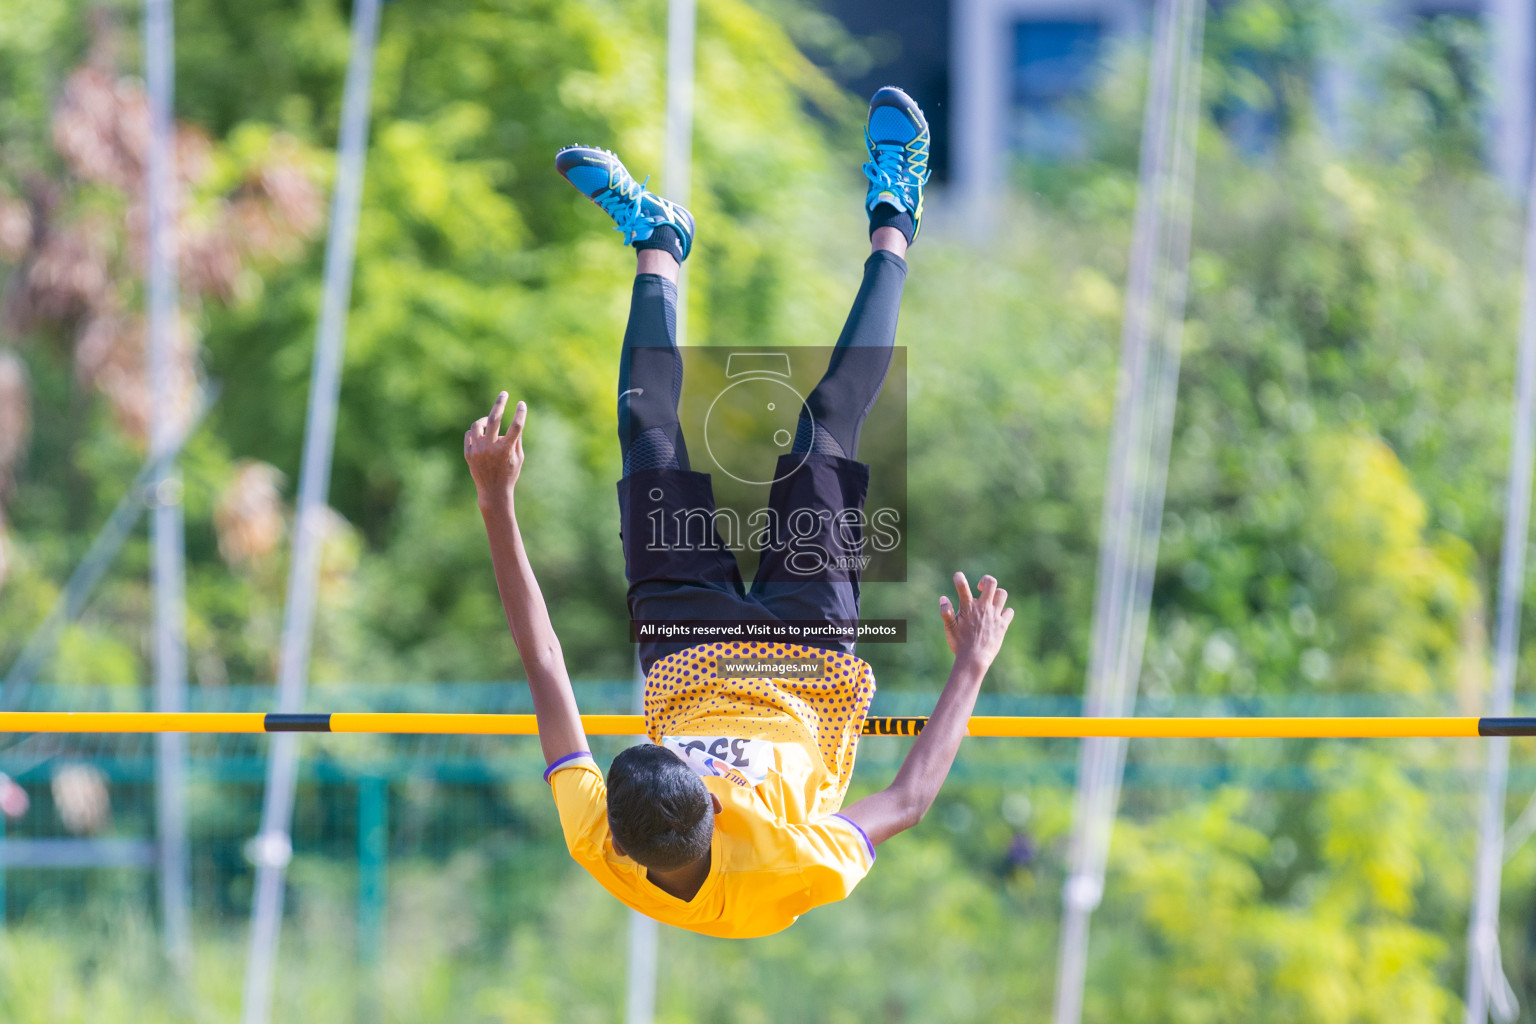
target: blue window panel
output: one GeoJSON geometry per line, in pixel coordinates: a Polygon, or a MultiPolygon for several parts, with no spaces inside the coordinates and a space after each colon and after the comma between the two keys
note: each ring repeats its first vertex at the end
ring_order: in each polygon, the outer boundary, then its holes
{"type": "Polygon", "coordinates": [[[1014,25],[1009,144],[1013,150],[1027,157],[1045,160],[1067,160],[1085,157],[1088,146],[1087,133],[1079,103],[1095,84],[1106,29],[1097,21],[1020,21],[1014,25]]]}
{"type": "Polygon", "coordinates": [[[1023,104],[1055,100],[1084,94],[1094,83],[1096,62],[1101,50],[1104,30],[1100,23],[1089,21],[1026,21],[1015,24],[1013,91],[1015,103],[1023,104]]]}

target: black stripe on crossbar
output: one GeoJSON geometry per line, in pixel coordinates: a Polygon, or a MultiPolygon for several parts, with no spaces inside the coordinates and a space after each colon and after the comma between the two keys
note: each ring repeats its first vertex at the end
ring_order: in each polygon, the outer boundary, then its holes
{"type": "Polygon", "coordinates": [[[1486,717],[1479,719],[1478,730],[1480,736],[1491,737],[1517,737],[1536,736],[1536,717],[1486,717]]]}
{"type": "Polygon", "coordinates": [[[330,732],[330,713],[267,713],[264,717],[264,730],[269,733],[288,732],[330,732]]]}
{"type": "Polygon", "coordinates": [[[892,717],[872,716],[865,719],[861,734],[868,736],[914,736],[921,732],[928,720],[926,717],[892,717]]]}

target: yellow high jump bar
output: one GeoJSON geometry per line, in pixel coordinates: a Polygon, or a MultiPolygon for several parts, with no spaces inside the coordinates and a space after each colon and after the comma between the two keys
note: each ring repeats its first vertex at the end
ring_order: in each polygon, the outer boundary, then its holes
{"type": "MultiPolygon", "coordinates": [[[[1443,738],[1493,736],[1536,736],[1536,717],[1052,717],[978,716],[970,719],[968,734],[973,737],[1026,738],[1124,737],[1129,738],[1443,738]]],[[[536,719],[532,714],[481,714],[390,712],[354,712],[287,714],[252,712],[0,712],[0,733],[265,733],[298,732],[370,734],[537,735],[536,719]]],[[[646,732],[641,715],[585,715],[581,720],[588,735],[638,736],[646,732]]],[[[865,736],[912,736],[923,730],[927,717],[867,717],[862,731],[865,736]]]]}

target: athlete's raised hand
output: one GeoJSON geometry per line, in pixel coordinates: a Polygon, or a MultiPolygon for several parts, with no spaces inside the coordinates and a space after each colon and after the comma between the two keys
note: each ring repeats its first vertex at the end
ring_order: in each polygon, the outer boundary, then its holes
{"type": "Polygon", "coordinates": [[[508,400],[508,393],[504,391],[499,394],[488,415],[476,420],[466,432],[464,439],[464,454],[476,486],[479,500],[482,505],[495,500],[510,500],[524,461],[522,436],[527,414],[526,404],[521,401],[517,403],[513,419],[505,435],[501,435],[502,420],[508,400]]]}
{"type": "Polygon", "coordinates": [[[954,579],[958,600],[958,607],[946,597],[939,598],[947,643],[957,659],[964,655],[977,658],[983,665],[989,665],[995,659],[1015,611],[1006,607],[1007,591],[999,587],[994,577],[984,574],[978,586],[979,596],[974,596],[964,572],[955,572],[954,579]]]}
{"type": "Polygon", "coordinates": [[[857,824],[875,845],[918,823],[930,808],[953,763],[988,668],[996,657],[1015,611],[1006,607],[1007,596],[990,574],[981,578],[978,595],[973,593],[964,573],[956,572],[954,578],[958,602],[941,596],[940,603],[947,641],[957,657],[931,717],[914,742],[890,786],[865,797],[839,813],[857,824]]]}
{"type": "Polygon", "coordinates": [[[507,434],[500,435],[509,393],[500,391],[488,415],[477,420],[464,435],[464,454],[476,485],[481,513],[485,523],[497,585],[511,633],[526,670],[546,763],[555,763],[571,754],[589,750],[558,639],[523,543],[511,498],[524,461],[522,435],[527,413],[526,403],[518,402],[507,434]]]}

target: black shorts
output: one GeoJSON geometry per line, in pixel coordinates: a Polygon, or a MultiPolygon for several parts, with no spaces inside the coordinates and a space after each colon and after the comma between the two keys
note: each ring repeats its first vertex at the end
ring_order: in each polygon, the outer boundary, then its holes
{"type": "MultiPolygon", "coordinates": [[[[770,492],[767,523],[727,524],[733,544],[760,539],[762,556],[749,593],[733,551],[721,537],[709,474],[666,468],[637,471],[619,482],[618,489],[630,618],[637,628],[644,623],[715,622],[813,622],[854,626],[858,619],[863,510],[868,488],[869,466],[852,460],[828,455],[796,453],[781,456],[770,492]]],[[[651,639],[641,636],[637,646],[643,672],[669,653],[699,645],[698,638],[651,639]]],[[[799,640],[803,645],[854,653],[853,639],[799,640]]]]}

